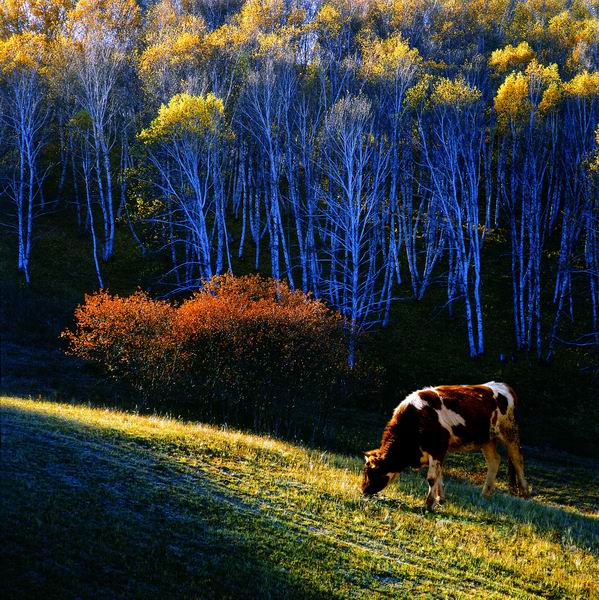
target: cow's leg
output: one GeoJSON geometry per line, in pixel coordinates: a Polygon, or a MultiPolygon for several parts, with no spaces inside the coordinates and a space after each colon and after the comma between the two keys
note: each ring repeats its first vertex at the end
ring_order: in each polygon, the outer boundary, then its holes
{"type": "Polygon", "coordinates": [[[524,476],[524,463],[520,446],[518,430],[516,423],[513,418],[504,423],[500,427],[500,437],[506,448],[508,455],[508,473],[510,490],[512,494],[528,497],[530,493],[530,488],[524,476]]]}
{"type": "Polygon", "coordinates": [[[496,479],[501,459],[497,449],[495,441],[491,441],[481,447],[488,468],[486,480],[481,493],[485,496],[489,496],[493,493],[496,479]]]}
{"type": "Polygon", "coordinates": [[[530,495],[530,488],[524,476],[524,465],[522,453],[517,435],[505,443],[509,459],[508,466],[509,486],[512,494],[527,497],[530,495]]]}
{"type": "Polygon", "coordinates": [[[426,499],[426,506],[429,508],[433,508],[439,504],[440,504],[442,497],[442,461],[429,454],[429,467],[427,475],[427,481],[429,485],[429,490],[426,499]]]}
{"type": "Polygon", "coordinates": [[[439,490],[439,494],[440,500],[439,498],[439,503],[443,504],[445,500],[444,483],[442,473],[441,475],[438,482],[439,490]]]}

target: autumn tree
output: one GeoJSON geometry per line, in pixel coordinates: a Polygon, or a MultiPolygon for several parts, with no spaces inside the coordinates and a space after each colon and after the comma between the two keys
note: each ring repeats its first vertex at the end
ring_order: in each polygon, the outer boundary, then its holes
{"type": "Polygon", "coordinates": [[[30,259],[34,216],[38,205],[43,205],[43,183],[47,175],[41,164],[42,153],[47,139],[46,130],[51,108],[46,101],[47,78],[49,58],[49,49],[46,37],[42,33],[25,32],[11,34],[8,38],[0,40],[0,117],[7,130],[7,146],[10,150],[9,167],[5,183],[6,192],[13,202],[16,210],[16,225],[18,244],[18,267],[28,284],[30,279],[30,259]]]}
{"type": "Polygon", "coordinates": [[[373,320],[383,303],[379,279],[384,269],[380,254],[382,228],[378,224],[381,208],[380,199],[388,169],[388,153],[383,140],[374,129],[370,102],[365,97],[348,95],[336,102],[326,118],[323,132],[324,186],[322,192],[325,205],[322,235],[326,243],[327,268],[324,274],[326,295],[348,320],[349,362],[352,367],[355,357],[357,333],[373,320]]]}
{"type": "Polygon", "coordinates": [[[167,105],[163,104],[149,126],[140,132],[139,137],[147,149],[147,156],[154,168],[156,175],[152,182],[168,208],[172,202],[175,207],[157,218],[171,218],[182,235],[173,241],[184,243],[184,258],[181,262],[186,274],[186,285],[196,285],[201,279],[211,277],[215,272],[211,242],[210,221],[215,223],[219,242],[216,257],[216,272],[222,271],[224,249],[229,266],[230,260],[224,214],[224,198],[219,196],[220,190],[214,183],[220,167],[219,160],[225,138],[223,119],[224,108],[222,100],[210,93],[204,96],[194,96],[187,93],[174,95],[167,105]]]}
{"type": "Polygon", "coordinates": [[[444,220],[436,225],[445,232],[449,254],[448,299],[450,304],[458,297],[464,301],[468,346],[471,357],[482,354],[484,350],[483,321],[481,294],[481,269],[482,225],[479,213],[479,191],[481,182],[480,157],[484,141],[484,125],[480,91],[460,78],[453,80],[441,78],[432,87],[430,114],[426,111],[419,118],[419,127],[422,155],[427,167],[433,200],[441,209],[444,220]]]}
{"type": "Polygon", "coordinates": [[[202,278],[239,266],[268,272],[342,310],[350,333],[375,323],[388,324],[396,297],[422,299],[436,285],[446,286],[449,315],[463,313],[468,351],[476,356],[485,350],[483,331],[487,293],[482,281],[495,275],[483,261],[483,241],[498,249],[506,238],[511,259],[515,346],[551,358],[562,333],[588,319],[586,330],[596,330],[599,307],[597,271],[596,182],[599,21],[594,3],[587,0],[330,0],[318,2],[275,0],[6,0],[0,2],[1,204],[17,233],[19,264],[28,277],[33,220],[40,211],[74,211],[78,225],[88,234],[99,286],[105,283],[102,262],[112,255],[117,227],[127,227],[142,247],[166,253],[172,266],[163,279],[174,291],[198,285],[202,278]]]}
{"type": "Polygon", "coordinates": [[[94,145],[95,175],[103,220],[103,239],[102,258],[107,261],[112,255],[114,243],[116,206],[114,200],[114,171],[111,161],[111,153],[120,135],[126,128],[124,113],[127,75],[139,20],[139,8],[133,0],[79,0],[69,15],[65,28],[65,35],[62,39],[61,50],[65,58],[64,63],[68,68],[75,85],[71,89],[76,110],[86,111],[90,118],[94,145]]]}
{"type": "MultiPolygon", "coordinates": [[[[390,289],[394,282],[401,283],[400,263],[399,259],[402,236],[402,209],[398,203],[399,178],[404,177],[401,186],[404,190],[412,183],[404,181],[410,178],[411,144],[410,120],[404,119],[404,101],[407,90],[414,84],[422,63],[422,59],[417,49],[411,48],[401,35],[396,33],[385,39],[378,39],[366,36],[362,44],[362,75],[373,88],[382,121],[381,128],[388,132],[390,163],[389,197],[387,206],[388,218],[383,219],[384,226],[389,228],[390,235],[388,247],[382,249],[388,256],[386,261],[387,267],[385,287],[390,289]]],[[[386,312],[388,320],[389,304],[386,312]]],[[[406,202],[403,207],[408,210],[406,202]]]]}
{"type": "MultiPolygon", "coordinates": [[[[561,82],[556,65],[543,66],[533,59],[523,71],[512,72],[498,89],[495,99],[495,109],[505,132],[509,137],[509,156],[510,162],[509,185],[501,184],[509,217],[512,248],[512,275],[516,342],[518,347],[534,348],[540,356],[542,343],[541,330],[541,256],[547,234],[547,223],[556,213],[558,199],[557,192],[548,191],[549,209],[544,211],[542,207],[542,192],[547,181],[551,182],[555,165],[556,123],[554,109],[560,98],[559,86],[561,82]],[[546,135],[539,135],[540,129],[546,135]]],[[[501,164],[505,165],[504,159],[500,158],[501,164]]]]}

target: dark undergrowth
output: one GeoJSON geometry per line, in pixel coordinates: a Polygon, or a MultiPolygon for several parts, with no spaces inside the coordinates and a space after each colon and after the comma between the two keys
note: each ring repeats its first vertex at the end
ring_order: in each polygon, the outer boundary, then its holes
{"type": "MultiPolygon", "coordinates": [[[[581,454],[599,454],[599,443],[595,431],[599,416],[596,350],[559,346],[552,363],[543,362],[524,352],[514,352],[510,277],[494,276],[485,278],[482,287],[485,315],[486,354],[476,359],[468,358],[461,306],[456,305],[450,318],[442,285],[432,285],[421,302],[410,300],[407,282],[396,291],[399,299],[393,306],[390,327],[370,333],[363,342],[363,354],[382,369],[381,385],[361,391],[359,404],[341,407],[317,444],[353,451],[376,445],[380,431],[393,408],[407,393],[419,387],[447,383],[477,383],[493,380],[508,381],[518,392],[522,435],[526,445],[553,447],[581,454]]],[[[61,400],[107,403],[123,407],[139,407],[139,401],[128,390],[111,384],[101,372],[79,361],[62,356],[59,332],[72,324],[73,311],[87,292],[97,289],[88,235],[77,232],[77,227],[60,212],[43,218],[36,225],[38,235],[32,250],[32,284],[27,288],[16,275],[15,240],[7,234],[0,241],[0,271],[3,275],[0,314],[2,338],[2,390],[24,394],[43,394],[61,400]]],[[[168,270],[168,257],[148,249],[143,256],[124,223],[117,229],[114,257],[103,266],[106,285],[112,293],[129,294],[139,287],[155,295],[166,295],[170,289],[162,274],[168,270]]],[[[489,240],[484,253],[485,273],[508,273],[505,263],[510,261],[505,242],[498,237],[489,240]]],[[[208,418],[194,413],[193,407],[173,403],[159,407],[162,413],[208,418]]],[[[235,274],[253,272],[253,253],[248,245],[247,258],[235,261],[235,274]]],[[[548,273],[544,285],[550,290],[552,276],[548,273]]],[[[269,265],[264,254],[262,264],[269,265]]]]}

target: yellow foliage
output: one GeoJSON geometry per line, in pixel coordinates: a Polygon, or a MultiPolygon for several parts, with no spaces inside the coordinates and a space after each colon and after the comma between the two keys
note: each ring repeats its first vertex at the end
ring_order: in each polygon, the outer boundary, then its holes
{"type": "Polygon", "coordinates": [[[0,37],[5,38],[9,36],[13,33],[19,32],[23,27],[26,22],[25,5],[21,0],[5,0],[0,3],[0,37]]]}
{"type": "Polygon", "coordinates": [[[529,64],[524,72],[514,72],[507,76],[504,82],[499,88],[496,95],[494,104],[501,123],[521,124],[530,119],[531,115],[537,111],[544,114],[557,106],[561,98],[560,88],[561,84],[557,65],[553,64],[545,66],[533,59],[529,64]]]}
{"type": "Polygon", "coordinates": [[[594,57],[596,49],[599,44],[599,18],[591,18],[577,23],[575,30],[574,41],[571,53],[566,62],[566,66],[574,71],[579,71],[584,68],[588,69],[593,68],[595,62],[594,57]]]}
{"type": "Polygon", "coordinates": [[[591,163],[590,166],[591,171],[599,173],[599,125],[598,123],[595,133],[595,139],[596,147],[594,159],[591,163]]]}
{"type": "Polygon", "coordinates": [[[497,73],[501,73],[518,68],[522,68],[535,58],[535,53],[525,40],[517,46],[508,45],[504,48],[493,51],[489,60],[489,64],[497,73]]]}
{"type": "Polygon", "coordinates": [[[583,97],[599,97],[599,72],[597,71],[590,73],[586,70],[577,75],[570,81],[564,84],[564,88],[567,93],[572,96],[583,97]]]}
{"type": "Polygon", "coordinates": [[[146,48],[141,54],[138,61],[141,78],[147,83],[153,81],[156,74],[157,68],[167,60],[169,55],[169,47],[163,42],[158,42],[146,48]]]}
{"type": "Polygon", "coordinates": [[[259,33],[275,31],[276,27],[282,24],[284,16],[284,4],[283,0],[247,0],[243,5],[241,9],[234,19],[235,27],[230,30],[230,39],[236,45],[242,45],[254,41],[259,33]]]}
{"type": "Polygon", "coordinates": [[[539,63],[534,58],[527,67],[525,72],[529,80],[532,92],[539,86],[548,86],[553,83],[560,83],[560,78],[558,68],[556,64],[552,64],[546,67],[539,63]]]}
{"type": "Polygon", "coordinates": [[[195,20],[191,22],[184,20],[172,22],[167,30],[160,36],[153,36],[154,42],[147,46],[138,58],[139,72],[146,88],[151,94],[154,87],[160,87],[160,82],[169,79],[178,81],[184,78],[189,71],[197,69],[211,56],[214,46],[205,34],[204,24],[202,20],[195,20]]]}
{"type": "Polygon", "coordinates": [[[568,0],[528,0],[515,3],[513,20],[511,24],[512,34],[520,38],[526,38],[532,41],[543,43],[552,35],[548,32],[550,20],[568,9],[568,0]]]}
{"type": "Polygon", "coordinates": [[[574,38],[577,43],[583,41],[589,44],[594,45],[599,44],[599,17],[590,17],[576,23],[574,38]]]}
{"type": "Polygon", "coordinates": [[[149,45],[157,43],[165,38],[184,32],[203,32],[205,28],[204,20],[199,16],[189,13],[185,7],[181,8],[180,0],[161,0],[151,6],[146,13],[146,21],[144,29],[144,36],[146,41],[149,45]]]}
{"type": "Polygon", "coordinates": [[[257,56],[268,57],[282,60],[294,56],[296,51],[296,40],[299,34],[299,30],[294,27],[284,26],[272,32],[260,33],[257,36],[258,47],[256,53],[257,56]]]}
{"type": "Polygon", "coordinates": [[[434,104],[443,105],[449,105],[458,108],[464,107],[474,102],[478,101],[481,97],[481,92],[474,86],[470,86],[461,76],[453,80],[446,78],[441,78],[435,82],[433,89],[431,98],[434,104]]]}
{"type": "Polygon", "coordinates": [[[23,32],[27,30],[42,33],[48,37],[53,37],[65,20],[67,11],[73,7],[77,0],[0,0],[0,37],[7,37],[14,33],[23,32]]]}
{"type": "Polygon", "coordinates": [[[172,97],[168,104],[160,107],[157,117],[151,122],[150,126],[142,131],[138,136],[144,143],[149,144],[167,140],[190,134],[202,135],[206,133],[215,133],[224,111],[223,101],[210,92],[205,96],[196,96],[185,93],[180,93],[172,97]]]}
{"type": "Polygon", "coordinates": [[[258,54],[267,56],[274,52],[276,54],[284,43],[278,32],[268,32],[266,33],[259,33],[257,37],[258,47],[258,54]]]}
{"type": "Polygon", "coordinates": [[[414,18],[422,11],[422,0],[393,0],[391,10],[391,22],[392,26],[401,29],[406,29],[410,27],[414,18]]]}
{"type": "Polygon", "coordinates": [[[572,0],[570,4],[570,10],[574,17],[578,19],[583,19],[588,17],[597,12],[597,9],[599,9],[599,0],[572,0]]]}
{"type": "Polygon", "coordinates": [[[405,100],[406,105],[412,108],[415,108],[424,102],[426,98],[432,77],[431,75],[425,74],[417,83],[406,91],[405,100]]]}
{"type": "Polygon", "coordinates": [[[469,5],[469,10],[472,20],[481,24],[487,29],[498,27],[505,19],[510,10],[511,0],[470,0],[469,5]]]}
{"type": "Polygon", "coordinates": [[[559,85],[556,83],[551,83],[548,87],[544,92],[540,103],[539,104],[539,109],[542,113],[546,113],[557,108],[561,100],[561,91],[559,85]]]}
{"type": "Polygon", "coordinates": [[[508,74],[503,84],[499,88],[496,95],[494,103],[495,109],[500,119],[515,122],[520,122],[524,120],[529,116],[531,108],[531,104],[529,100],[529,85],[528,78],[521,72],[508,74]]]}
{"type": "Polygon", "coordinates": [[[4,74],[19,72],[34,72],[43,73],[47,67],[48,54],[49,48],[46,37],[42,33],[26,32],[12,34],[8,39],[0,40],[0,71],[4,74]]]}
{"type": "Polygon", "coordinates": [[[208,48],[213,49],[222,49],[228,46],[234,36],[235,28],[228,24],[226,24],[210,32],[206,36],[206,43],[208,48]]]}
{"type": "Polygon", "coordinates": [[[288,26],[299,28],[303,26],[305,22],[306,18],[305,10],[301,8],[294,8],[290,13],[287,19],[288,26]]]}
{"type": "Polygon", "coordinates": [[[599,43],[599,18],[590,15],[585,18],[577,20],[573,17],[571,10],[566,10],[553,17],[549,23],[548,30],[556,43],[563,47],[572,47],[581,42],[585,42],[589,44],[595,44],[599,43]]]}
{"type": "Polygon", "coordinates": [[[574,23],[568,10],[564,10],[550,19],[548,29],[549,33],[558,41],[563,45],[571,43],[573,35],[573,27],[574,23]]]}
{"type": "Polygon", "coordinates": [[[172,0],[160,0],[149,7],[146,13],[146,21],[144,29],[144,35],[145,41],[149,44],[157,43],[166,33],[174,29],[178,26],[179,16],[172,0]]]}
{"type": "Polygon", "coordinates": [[[135,0],[78,0],[74,9],[69,12],[68,23],[71,31],[76,37],[92,34],[111,34],[122,40],[130,40],[133,30],[140,25],[140,9],[135,0]]]}
{"type": "Polygon", "coordinates": [[[201,56],[204,50],[204,46],[202,38],[197,34],[194,33],[184,32],[174,40],[171,49],[170,60],[171,64],[175,65],[181,63],[195,61],[201,56]]]}
{"type": "Polygon", "coordinates": [[[332,37],[337,37],[341,29],[343,22],[341,15],[337,8],[331,4],[325,3],[321,7],[316,16],[313,23],[314,27],[322,31],[324,35],[332,37]]]}
{"type": "Polygon", "coordinates": [[[283,58],[293,55],[297,38],[301,32],[305,18],[304,9],[297,8],[289,9],[288,4],[282,0],[247,0],[243,5],[240,11],[227,23],[210,32],[206,36],[206,44],[209,49],[233,49],[242,46],[248,46],[254,49],[257,56],[263,56],[283,58]]]}
{"type": "Polygon", "coordinates": [[[203,65],[210,57],[215,47],[207,32],[206,25],[202,17],[185,12],[188,2],[181,5],[181,0],[160,0],[149,9],[144,34],[146,46],[138,57],[138,66],[140,75],[147,93],[152,96],[156,96],[162,100],[169,97],[175,92],[185,88],[185,82],[197,75],[203,65]]]}
{"type": "Polygon", "coordinates": [[[362,45],[362,70],[365,77],[372,79],[394,79],[403,74],[407,78],[411,78],[422,62],[422,59],[417,49],[412,49],[400,34],[395,33],[385,40],[375,39],[366,39],[362,45]]]}

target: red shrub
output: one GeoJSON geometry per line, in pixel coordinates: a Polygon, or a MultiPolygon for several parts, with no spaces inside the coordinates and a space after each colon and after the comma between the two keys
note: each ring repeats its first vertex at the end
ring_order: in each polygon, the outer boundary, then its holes
{"type": "Polygon", "coordinates": [[[84,303],[75,310],[76,331],[65,330],[62,335],[68,342],[70,352],[84,359],[103,365],[112,376],[127,380],[147,396],[156,389],[169,384],[180,367],[180,341],[174,336],[174,325],[176,309],[166,302],[152,300],[144,292],[137,292],[129,297],[123,298],[101,291],[94,294],[86,295],[84,303]]]}
{"type": "Polygon", "coordinates": [[[346,373],[346,355],[341,317],[327,308],[323,303],[299,291],[292,291],[285,283],[255,275],[240,277],[224,275],[212,278],[203,288],[178,307],[165,302],[152,300],[140,291],[129,298],[114,297],[104,292],[88,296],[76,312],[76,330],[64,332],[72,353],[105,366],[114,376],[128,380],[148,397],[176,396],[193,402],[226,419],[241,421],[253,420],[254,425],[274,424],[273,420],[291,423],[297,416],[296,408],[301,408],[304,415],[318,416],[330,403],[346,373]]]}

